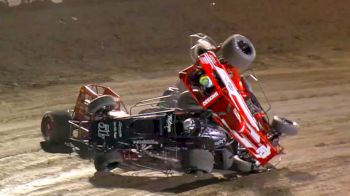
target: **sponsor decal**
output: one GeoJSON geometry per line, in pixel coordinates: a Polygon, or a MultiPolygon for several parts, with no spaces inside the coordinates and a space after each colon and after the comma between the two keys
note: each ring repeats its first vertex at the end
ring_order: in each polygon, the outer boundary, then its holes
{"type": "Polygon", "coordinates": [[[269,146],[267,147],[263,145],[259,147],[256,151],[256,152],[258,156],[256,157],[260,157],[264,159],[265,158],[271,154],[271,151],[269,146]]]}
{"type": "Polygon", "coordinates": [[[114,130],[113,134],[113,138],[116,139],[117,137],[117,132],[116,123],[114,120],[113,125],[113,129],[114,127],[113,132],[114,130]]]}
{"type": "Polygon", "coordinates": [[[152,139],[148,140],[134,140],[133,143],[136,144],[159,144],[159,142],[154,140],[150,140],[152,139]]]}
{"type": "Polygon", "coordinates": [[[172,115],[169,115],[167,116],[166,125],[167,123],[166,128],[168,133],[171,133],[171,127],[173,123],[173,120],[172,115]]]}
{"type": "Polygon", "coordinates": [[[120,120],[118,123],[118,135],[121,139],[122,135],[122,123],[120,120]]]}
{"type": "Polygon", "coordinates": [[[114,130],[113,135],[114,139],[118,138],[117,137],[121,138],[122,136],[122,122],[118,121],[119,122],[114,121],[113,124],[113,132],[114,130]]]}
{"type": "Polygon", "coordinates": [[[218,92],[216,92],[214,93],[207,98],[207,99],[202,102],[202,105],[205,106],[213,100],[219,95],[218,92]]]}

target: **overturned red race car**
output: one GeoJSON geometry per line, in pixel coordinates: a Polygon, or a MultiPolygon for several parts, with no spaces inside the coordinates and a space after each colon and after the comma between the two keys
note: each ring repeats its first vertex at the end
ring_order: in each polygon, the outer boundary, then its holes
{"type": "Polygon", "coordinates": [[[279,141],[281,135],[297,135],[297,123],[283,118],[276,117],[270,122],[267,113],[263,108],[254,94],[251,86],[248,82],[247,76],[257,80],[254,73],[243,77],[242,73],[248,70],[255,57],[255,49],[252,43],[245,37],[237,34],[230,37],[219,46],[208,36],[199,33],[192,36],[191,56],[194,61],[193,65],[179,72],[180,81],[176,87],[169,87],[162,96],[140,101],[133,106],[128,111],[117,94],[107,87],[95,85],[86,85],[81,88],[74,110],[46,112],[42,120],[41,129],[45,142],[53,146],[63,144],[74,149],[78,146],[88,148],[93,154],[94,163],[97,171],[109,171],[123,163],[130,164],[160,161],[172,169],[179,169],[189,173],[206,172],[211,172],[213,168],[224,169],[232,169],[242,172],[258,171],[273,158],[284,150],[279,141]],[[148,106],[135,115],[131,112],[133,108],[148,106]]]}
{"type": "Polygon", "coordinates": [[[180,72],[180,79],[195,99],[198,104],[205,109],[211,109],[214,121],[227,131],[230,137],[247,150],[254,160],[254,165],[264,165],[271,159],[282,152],[283,148],[279,142],[279,137],[282,133],[293,135],[297,133],[297,123],[275,116],[270,126],[267,115],[256,98],[246,80],[240,73],[247,70],[255,57],[255,49],[252,43],[246,37],[236,34],[230,37],[221,46],[216,46],[213,40],[209,37],[203,34],[195,34],[190,37],[197,39],[191,49],[191,56],[195,60],[195,64],[180,72]]]}

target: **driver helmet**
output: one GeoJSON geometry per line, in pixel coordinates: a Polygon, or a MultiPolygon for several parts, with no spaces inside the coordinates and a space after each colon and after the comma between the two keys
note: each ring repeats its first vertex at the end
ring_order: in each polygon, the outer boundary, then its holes
{"type": "Polygon", "coordinates": [[[200,77],[199,81],[200,85],[206,89],[209,88],[213,87],[213,83],[209,76],[205,75],[204,75],[200,77]]]}
{"type": "Polygon", "coordinates": [[[185,131],[190,132],[194,131],[196,128],[196,123],[194,119],[192,118],[187,118],[187,119],[183,121],[183,127],[185,131]]]}

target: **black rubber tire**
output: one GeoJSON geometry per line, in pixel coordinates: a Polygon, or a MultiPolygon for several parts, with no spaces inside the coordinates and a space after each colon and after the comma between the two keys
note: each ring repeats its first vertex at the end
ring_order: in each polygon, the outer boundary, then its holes
{"type": "Polygon", "coordinates": [[[178,105],[177,104],[179,94],[180,93],[176,90],[177,91],[170,89],[174,87],[170,87],[164,91],[162,95],[163,96],[171,96],[169,97],[160,99],[160,103],[156,105],[158,105],[161,108],[174,108],[178,105]]]}
{"type": "Polygon", "coordinates": [[[254,167],[253,163],[252,163],[248,161],[246,161],[238,157],[240,156],[236,155],[234,157],[233,167],[232,169],[240,173],[250,173],[254,171],[254,167]]]}
{"type": "Polygon", "coordinates": [[[222,45],[221,49],[224,60],[228,62],[232,66],[236,67],[242,72],[250,68],[251,63],[253,62],[256,56],[256,51],[254,46],[250,40],[244,36],[237,34],[235,34],[226,39],[222,45]]]}
{"type": "Polygon", "coordinates": [[[292,121],[289,120],[285,118],[281,118],[276,116],[274,116],[274,118],[271,124],[272,128],[277,131],[284,134],[289,135],[296,135],[298,132],[298,124],[296,122],[292,121]]]}
{"type": "Polygon", "coordinates": [[[215,168],[223,170],[228,170],[232,168],[234,159],[234,155],[235,155],[233,151],[231,146],[228,146],[220,150],[217,150],[215,154],[215,168]]]}
{"type": "Polygon", "coordinates": [[[73,119],[72,118],[71,114],[67,111],[51,111],[45,113],[42,118],[41,125],[41,132],[45,140],[46,141],[50,143],[61,144],[62,144],[68,140],[68,139],[71,135],[71,127],[68,121],[73,119]],[[47,130],[49,125],[51,130],[47,130]],[[48,123],[52,123],[50,125],[48,123]]]}
{"type": "Polygon", "coordinates": [[[181,161],[182,167],[185,171],[187,173],[195,174],[198,172],[210,173],[213,170],[214,166],[214,155],[210,151],[202,149],[190,149],[185,151],[184,150],[181,161]]]}
{"type": "Polygon", "coordinates": [[[117,105],[117,104],[115,101],[113,96],[108,95],[104,95],[95,99],[91,102],[88,105],[87,109],[88,113],[92,114],[96,114],[98,112],[103,110],[108,111],[110,111],[114,109],[117,105]]]}
{"type": "Polygon", "coordinates": [[[41,142],[40,143],[41,149],[45,151],[46,152],[50,153],[54,153],[69,154],[73,152],[73,149],[70,147],[64,144],[60,144],[52,143],[47,141],[43,141],[41,142]]]}
{"type": "Polygon", "coordinates": [[[183,82],[180,80],[179,80],[176,85],[177,89],[178,87],[179,93],[181,93],[188,90],[185,86],[183,82]]]}
{"type": "Polygon", "coordinates": [[[97,153],[94,159],[94,162],[95,168],[98,172],[109,171],[110,171],[118,167],[119,165],[123,160],[123,158],[121,152],[117,150],[112,150],[105,153],[101,152],[97,153]]]}
{"type": "Polygon", "coordinates": [[[186,111],[200,111],[204,109],[197,103],[197,102],[193,97],[191,93],[188,91],[184,91],[186,92],[182,92],[179,96],[178,102],[177,103],[177,107],[182,109],[186,111]]]}

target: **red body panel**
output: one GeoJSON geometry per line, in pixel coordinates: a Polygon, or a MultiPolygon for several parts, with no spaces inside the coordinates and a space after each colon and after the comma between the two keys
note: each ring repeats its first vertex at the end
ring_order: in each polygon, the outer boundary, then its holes
{"type": "Polygon", "coordinates": [[[73,119],[81,121],[87,120],[91,119],[87,113],[87,107],[90,102],[100,96],[104,95],[108,95],[113,96],[115,100],[118,108],[115,108],[115,110],[119,110],[121,105],[121,103],[120,96],[114,92],[114,91],[107,87],[99,85],[94,84],[90,84],[88,85],[82,86],[79,91],[79,94],[75,105],[73,119]]]}
{"type": "Polygon", "coordinates": [[[248,96],[245,92],[244,86],[241,81],[240,76],[236,69],[220,63],[213,52],[208,52],[199,56],[198,64],[189,67],[181,72],[180,73],[180,78],[201,106],[205,109],[212,109],[214,120],[225,129],[228,133],[232,137],[248,150],[251,155],[258,161],[258,164],[264,165],[273,157],[278,154],[276,148],[272,145],[264,134],[263,128],[259,127],[257,120],[251,113],[248,108],[244,99],[244,97],[248,96]],[[208,90],[199,89],[200,93],[195,93],[194,89],[200,87],[193,83],[195,73],[199,71],[210,77],[214,85],[214,87],[208,90]]]}
{"type": "MultiPolygon", "coordinates": [[[[76,121],[79,121],[79,125],[83,127],[89,127],[90,123],[90,121],[94,119],[94,116],[93,116],[87,112],[88,104],[101,96],[105,95],[109,95],[113,97],[116,104],[114,111],[125,111],[126,113],[126,109],[123,103],[120,98],[120,96],[111,89],[107,87],[99,85],[93,84],[87,84],[89,85],[82,86],[79,91],[79,95],[78,95],[74,109],[72,118],[76,121]]],[[[78,131],[77,134],[72,136],[73,138],[78,139],[88,139],[89,137],[89,133],[81,129],[74,129],[78,131]]]]}

